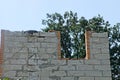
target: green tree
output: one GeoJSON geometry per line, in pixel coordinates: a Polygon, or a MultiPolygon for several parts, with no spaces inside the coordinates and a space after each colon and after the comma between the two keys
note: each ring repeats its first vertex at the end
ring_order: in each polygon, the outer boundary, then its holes
{"type": "Polygon", "coordinates": [[[80,58],[78,57],[82,58],[85,57],[85,39],[84,35],[85,31],[85,26],[87,26],[87,22],[88,23],[86,19],[83,17],[80,19],[78,19],[77,14],[78,13],[73,13],[71,10],[70,12],[66,12],[64,13],[66,14],[62,15],[58,13],[53,14],[49,15],[51,14],[47,14],[47,20],[43,20],[42,24],[43,23],[44,25],[48,25],[46,26],[48,27],[42,30],[45,31],[52,30],[61,31],[61,46],[62,56],[60,57],[70,58],[74,58],[72,57],[80,58]]]}
{"type": "Polygon", "coordinates": [[[62,15],[58,13],[51,14],[47,14],[47,20],[43,20],[42,23],[47,26],[43,31],[47,31],[52,30],[61,31],[61,46],[62,56],[60,57],[71,58],[84,58],[85,56],[85,35],[84,37],[85,30],[90,30],[98,32],[102,32],[107,31],[107,29],[108,25],[109,27],[108,22],[104,22],[103,18],[99,15],[97,16],[99,17],[95,17],[89,20],[85,19],[84,17],[78,18],[77,13],[73,13],[71,10],[70,12],[66,12],[62,15]]]}
{"type": "Polygon", "coordinates": [[[108,21],[106,21],[99,15],[88,20],[84,17],[78,18],[77,13],[73,13],[71,10],[70,12],[66,12],[62,15],[58,13],[51,14],[47,14],[47,19],[42,21],[42,24],[47,26],[46,27],[46,28],[42,30],[48,32],[46,31],[52,30],[61,31],[61,46],[62,56],[60,57],[69,58],[84,58],[85,56],[85,38],[84,36],[85,30],[89,30],[97,32],[107,32],[109,33],[108,37],[109,36],[110,53],[110,57],[112,70],[112,74],[113,80],[120,80],[120,24],[117,24],[112,27],[110,25],[108,21]]]}
{"type": "Polygon", "coordinates": [[[111,59],[110,57],[111,63],[112,74],[113,80],[120,80],[120,24],[118,23],[115,25],[111,28],[110,27],[109,34],[109,39],[110,49],[110,53],[111,59]]]}

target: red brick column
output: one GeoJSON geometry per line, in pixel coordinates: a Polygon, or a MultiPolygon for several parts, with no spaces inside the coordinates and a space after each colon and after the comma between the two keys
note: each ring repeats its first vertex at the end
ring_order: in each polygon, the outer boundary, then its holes
{"type": "Polygon", "coordinates": [[[60,31],[57,31],[56,34],[57,34],[58,42],[58,49],[57,47],[58,53],[58,59],[61,59],[61,44],[60,39],[61,41],[61,36],[60,31]]]}
{"type": "Polygon", "coordinates": [[[3,59],[3,55],[4,43],[4,30],[1,30],[1,39],[0,52],[0,78],[2,76],[2,72],[3,68],[2,69],[3,59]]]}
{"type": "Polygon", "coordinates": [[[89,59],[90,57],[90,43],[91,31],[86,31],[85,34],[85,43],[86,51],[86,55],[85,59],[89,59]]]}

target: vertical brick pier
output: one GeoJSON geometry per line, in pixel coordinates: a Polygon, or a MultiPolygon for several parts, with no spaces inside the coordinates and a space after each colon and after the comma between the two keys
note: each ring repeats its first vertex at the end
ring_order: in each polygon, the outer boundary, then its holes
{"type": "Polygon", "coordinates": [[[4,46],[4,30],[1,30],[0,33],[0,77],[2,77],[3,67],[3,58],[4,46]]]}

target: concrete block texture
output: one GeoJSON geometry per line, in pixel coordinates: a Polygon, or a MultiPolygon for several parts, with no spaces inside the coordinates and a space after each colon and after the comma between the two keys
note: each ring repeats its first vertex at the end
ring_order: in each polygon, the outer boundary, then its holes
{"type": "Polygon", "coordinates": [[[79,77],[79,79],[77,80],[94,80],[94,77],[79,77]]]}
{"type": "Polygon", "coordinates": [[[22,65],[14,65],[6,64],[8,65],[3,65],[4,68],[2,69],[5,71],[13,71],[22,70],[22,65]]]}
{"type": "Polygon", "coordinates": [[[110,77],[95,77],[95,80],[112,80],[112,78],[110,77]]]}
{"type": "Polygon", "coordinates": [[[50,76],[59,76],[64,77],[62,76],[67,76],[67,75],[66,71],[51,71],[50,74],[50,76]]]}
{"type": "Polygon", "coordinates": [[[105,33],[94,33],[88,34],[89,36],[90,44],[88,45],[90,50],[88,50],[90,53],[90,58],[77,60],[58,59],[58,56],[61,56],[57,53],[61,51],[58,51],[59,48],[60,50],[60,43],[58,46],[58,44],[60,40],[60,35],[58,39],[58,37],[56,32],[42,32],[30,33],[22,31],[23,32],[18,31],[14,32],[8,31],[4,31],[4,45],[3,58],[3,62],[4,63],[0,64],[0,70],[3,69],[2,73],[2,77],[8,77],[12,80],[18,80],[16,79],[27,80],[112,80],[111,75],[110,58],[109,54],[108,35],[105,31],[105,33]]]}
{"type": "Polygon", "coordinates": [[[85,76],[84,71],[77,71],[73,70],[75,71],[67,71],[68,76],[73,76],[71,77],[77,76],[77,77],[81,76],[85,76]]]}
{"type": "Polygon", "coordinates": [[[108,37],[108,33],[106,32],[102,33],[92,33],[92,37],[97,37],[101,38],[102,37],[107,38],[108,37]]]}
{"type": "Polygon", "coordinates": [[[74,77],[61,77],[61,80],[74,80],[74,77]]]}

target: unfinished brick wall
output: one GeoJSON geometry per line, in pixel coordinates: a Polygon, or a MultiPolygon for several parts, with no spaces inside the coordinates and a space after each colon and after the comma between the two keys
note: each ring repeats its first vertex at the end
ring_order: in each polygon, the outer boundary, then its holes
{"type": "Polygon", "coordinates": [[[60,32],[51,32],[45,33],[47,32],[41,32],[30,34],[22,32],[16,32],[4,31],[4,36],[2,40],[4,45],[1,46],[3,47],[2,50],[5,50],[0,53],[0,57],[2,55],[0,58],[2,61],[2,69],[1,67],[2,71],[1,73],[2,73],[1,77],[8,77],[14,80],[17,80],[18,78],[22,80],[112,80],[111,77],[111,72],[109,56],[109,50],[107,33],[97,33],[87,32],[86,35],[86,59],[76,60],[60,60],[60,32]]]}

